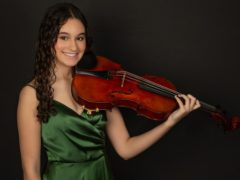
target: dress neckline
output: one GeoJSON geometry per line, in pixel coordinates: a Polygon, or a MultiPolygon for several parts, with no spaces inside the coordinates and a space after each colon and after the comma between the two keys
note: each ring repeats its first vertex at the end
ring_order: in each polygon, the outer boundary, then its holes
{"type": "Polygon", "coordinates": [[[75,114],[79,116],[83,116],[84,110],[84,108],[81,113],[79,113],[73,109],[61,102],[55,99],[53,99],[53,103],[54,102],[64,107],[69,110],[75,114]]]}

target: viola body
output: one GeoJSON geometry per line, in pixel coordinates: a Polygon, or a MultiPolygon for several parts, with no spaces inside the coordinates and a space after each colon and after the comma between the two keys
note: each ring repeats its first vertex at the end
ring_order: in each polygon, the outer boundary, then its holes
{"type": "MultiPolygon", "coordinates": [[[[101,56],[97,56],[96,59],[97,63],[94,67],[87,70],[76,70],[72,83],[72,88],[73,96],[79,104],[84,105],[88,112],[111,109],[114,107],[124,107],[132,109],[136,111],[138,115],[144,116],[152,120],[157,120],[164,121],[177,107],[177,103],[174,97],[180,93],[176,91],[176,87],[169,81],[164,78],[150,75],[138,76],[122,69],[121,65],[101,56]]],[[[219,107],[211,105],[199,100],[202,110],[210,113],[213,119],[223,126],[225,130],[230,131],[240,128],[240,116],[234,116],[229,119],[226,115],[226,111],[222,111],[219,107]]]]}
{"type": "Polygon", "coordinates": [[[178,106],[175,100],[167,96],[159,95],[159,93],[154,91],[151,87],[146,87],[145,82],[147,81],[155,83],[173,90],[176,90],[175,86],[169,81],[164,78],[150,75],[145,75],[137,80],[124,73],[128,73],[123,70],[119,64],[115,63],[104,57],[97,56],[97,65],[93,68],[87,71],[77,72],[73,80],[73,87],[75,96],[80,104],[84,104],[86,108],[94,110],[97,109],[110,109],[116,106],[119,107],[126,107],[135,110],[138,114],[154,120],[163,120],[178,106]]]}

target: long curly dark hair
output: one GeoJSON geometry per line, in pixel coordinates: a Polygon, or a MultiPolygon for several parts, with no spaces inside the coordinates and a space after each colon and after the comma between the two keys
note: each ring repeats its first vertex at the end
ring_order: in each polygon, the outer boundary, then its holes
{"type": "MultiPolygon", "coordinates": [[[[52,106],[53,95],[54,89],[53,91],[52,84],[56,81],[56,77],[54,73],[55,63],[54,58],[55,60],[55,53],[54,46],[57,40],[60,29],[66,22],[70,18],[74,18],[78,19],[82,22],[85,27],[86,37],[88,37],[87,30],[87,22],[82,12],[77,7],[70,3],[59,3],[47,9],[47,11],[44,16],[40,25],[37,44],[34,71],[34,86],[36,90],[36,95],[39,102],[37,109],[37,116],[39,120],[43,122],[47,122],[50,115],[55,110],[52,106]]],[[[89,44],[87,39],[87,49],[89,44]]]]}

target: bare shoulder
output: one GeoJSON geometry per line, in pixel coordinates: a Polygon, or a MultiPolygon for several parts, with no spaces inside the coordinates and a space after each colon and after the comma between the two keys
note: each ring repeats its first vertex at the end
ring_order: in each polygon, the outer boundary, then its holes
{"type": "Polygon", "coordinates": [[[27,100],[31,101],[30,100],[32,101],[37,100],[36,95],[36,91],[33,85],[32,84],[28,84],[24,86],[23,86],[20,92],[19,96],[19,100],[27,100]]]}
{"type": "Polygon", "coordinates": [[[31,112],[33,113],[31,114],[36,114],[37,111],[36,108],[38,104],[38,101],[36,95],[36,91],[33,85],[33,83],[31,84],[30,85],[31,81],[30,83],[24,86],[23,87],[20,92],[19,95],[18,108],[18,112],[24,112],[25,110],[26,109],[31,112]]]}

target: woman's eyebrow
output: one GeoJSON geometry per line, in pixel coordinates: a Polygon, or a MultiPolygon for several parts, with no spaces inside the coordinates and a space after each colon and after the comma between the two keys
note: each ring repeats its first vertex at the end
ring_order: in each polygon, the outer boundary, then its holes
{"type": "MultiPolygon", "coordinates": [[[[60,35],[63,35],[61,34],[66,35],[71,35],[69,33],[65,32],[59,32],[60,35]]],[[[83,32],[81,33],[80,33],[76,36],[84,35],[87,33],[83,32]]]]}

